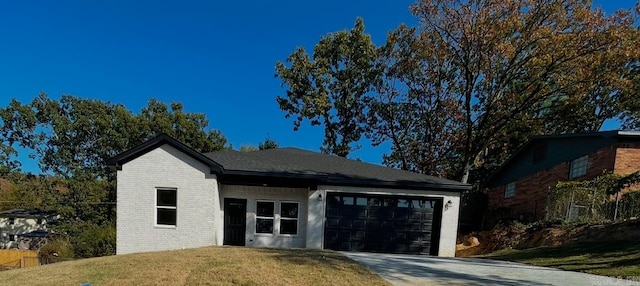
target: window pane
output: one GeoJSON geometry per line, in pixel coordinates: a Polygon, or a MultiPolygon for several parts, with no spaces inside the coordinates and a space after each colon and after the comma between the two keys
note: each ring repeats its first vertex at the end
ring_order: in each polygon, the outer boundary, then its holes
{"type": "Polygon", "coordinates": [[[280,234],[297,234],[297,220],[281,220],[280,223],[280,234]]]}
{"type": "Polygon", "coordinates": [[[435,207],[435,201],[426,200],[421,202],[421,208],[432,209],[435,207]]]}
{"type": "Polygon", "coordinates": [[[298,203],[281,203],[281,217],[288,218],[298,218],[298,203]]]}
{"type": "Polygon", "coordinates": [[[361,206],[366,206],[367,204],[367,198],[358,197],[356,200],[356,205],[361,206]]]}
{"type": "Polygon", "coordinates": [[[331,206],[335,206],[333,207],[340,205],[340,200],[341,200],[340,196],[329,196],[328,204],[331,206]]]}
{"type": "Polygon", "coordinates": [[[269,217],[273,217],[274,215],[274,202],[257,202],[257,206],[256,213],[257,216],[269,217]]]}
{"type": "Polygon", "coordinates": [[[384,206],[386,206],[395,207],[396,205],[397,204],[395,199],[386,198],[385,200],[384,198],[384,206]]]}
{"type": "Polygon", "coordinates": [[[409,200],[401,199],[399,199],[398,202],[397,206],[403,208],[408,208],[409,206],[409,200]]]}
{"type": "Polygon", "coordinates": [[[160,225],[176,225],[176,210],[174,209],[166,209],[158,208],[157,211],[157,224],[160,225]]]}
{"type": "Polygon", "coordinates": [[[587,171],[588,163],[588,155],[576,159],[571,162],[570,179],[585,175],[587,171]]]}
{"type": "Polygon", "coordinates": [[[354,198],[352,197],[343,197],[343,204],[346,205],[353,205],[354,203],[354,198]]]}
{"type": "Polygon", "coordinates": [[[158,189],[157,192],[157,205],[160,206],[169,206],[176,207],[177,197],[177,191],[175,190],[168,190],[158,189]]]}
{"type": "Polygon", "coordinates": [[[507,198],[514,197],[515,195],[516,187],[515,182],[511,182],[513,183],[510,183],[505,186],[505,190],[504,197],[507,198]]]}
{"type": "Polygon", "coordinates": [[[381,204],[381,199],[375,198],[369,198],[369,206],[380,206],[381,204]]]}
{"type": "Polygon", "coordinates": [[[256,221],[256,233],[273,233],[273,219],[269,219],[257,218],[256,221]]]}

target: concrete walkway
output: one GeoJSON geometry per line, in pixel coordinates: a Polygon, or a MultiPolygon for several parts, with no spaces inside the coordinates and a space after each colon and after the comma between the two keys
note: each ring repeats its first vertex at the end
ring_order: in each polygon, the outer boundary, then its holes
{"type": "Polygon", "coordinates": [[[566,271],[551,268],[532,266],[518,263],[484,259],[470,258],[450,258],[426,256],[354,252],[341,252],[346,256],[363,264],[394,285],[564,285],[640,285],[640,276],[634,277],[635,281],[618,279],[576,272],[566,271]]]}

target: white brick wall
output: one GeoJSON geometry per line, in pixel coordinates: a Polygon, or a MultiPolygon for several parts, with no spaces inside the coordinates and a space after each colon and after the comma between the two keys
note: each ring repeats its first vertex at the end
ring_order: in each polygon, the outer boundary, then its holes
{"type": "Polygon", "coordinates": [[[189,248],[222,244],[216,240],[216,225],[220,225],[218,187],[216,176],[210,173],[209,167],[174,148],[166,144],[124,164],[117,174],[117,254],[189,248]],[[155,226],[155,204],[156,188],[177,188],[177,224],[175,228],[165,228],[155,226]]]}
{"type": "MultiPolygon", "coordinates": [[[[455,247],[457,234],[459,209],[460,200],[459,193],[453,192],[432,191],[420,190],[402,190],[378,188],[366,188],[338,186],[318,186],[318,193],[325,197],[327,192],[365,193],[366,194],[388,195],[401,196],[421,196],[439,198],[443,198],[443,204],[446,205],[448,201],[452,202],[450,207],[443,209],[442,215],[439,250],[438,256],[455,257],[455,247]]],[[[314,242],[308,244],[316,246],[318,237],[323,236],[324,230],[324,223],[316,225],[322,228],[316,227],[312,230],[313,234],[309,234],[308,237],[314,237],[314,242]]],[[[327,201],[323,199],[322,208],[313,208],[317,211],[320,209],[324,210],[327,201]]],[[[324,219],[324,212],[322,215],[324,219]]]]}
{"type": "MultiPolygon", "coordinates": [[[[307,224],[307,212],[308,190],[296,188],[282,188],[251,186],[223,185],[221,189],[222,203],[225,198],[230,198],[247,199],[246,228],[246,236],[245,245],[254,247],[293,248],[303,248],[306,246],[307,224]],[[282,235],[278,234],[279,226],[279,202],[295,202],[299,203],[298,235],[282,235]],[[274,234],[255,234],[256,210],[256,201],[271,201],[275,202],[275,211],[274,234]]],[[[222,230],[221,226],[218,230],[222,230]]]]}

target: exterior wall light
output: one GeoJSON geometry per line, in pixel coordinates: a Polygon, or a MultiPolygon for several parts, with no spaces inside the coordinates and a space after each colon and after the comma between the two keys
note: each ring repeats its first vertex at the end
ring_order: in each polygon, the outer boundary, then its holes
{"type": "Polygon", "coordinates": [[[448,210],[451,206],[452,208],[453,204],[451,200],[448,200],[446,204],[445,205],[445,210],[448,210]]]}

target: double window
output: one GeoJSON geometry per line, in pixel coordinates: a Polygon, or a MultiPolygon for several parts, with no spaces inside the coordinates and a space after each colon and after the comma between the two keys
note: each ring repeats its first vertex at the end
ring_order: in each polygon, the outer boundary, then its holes
{"type": "Polygon", "coordinates": [[[587,155],[580,157],[571,161],[571,167],[569,177],[569,179],[573,179],[582,176],[586,175],[588,166],[588,155],[587,155]]]}
{"type": "Polygon", "coordinates": [[[268,201],[258,201],[256,204],[256,233],[269,234],[273,234],[276,226],[276,221],[279,222],[279,226],[278,233],[288,235],[298,235],[299,202],[279,202],[278,215],[276,215],[276,203],[268,201]]]}
{"type": "Polygon", "coordinates": [[[156,189],[156,225],[163,226],[176,226],[177,218],[177,189],[156,189]]]}

